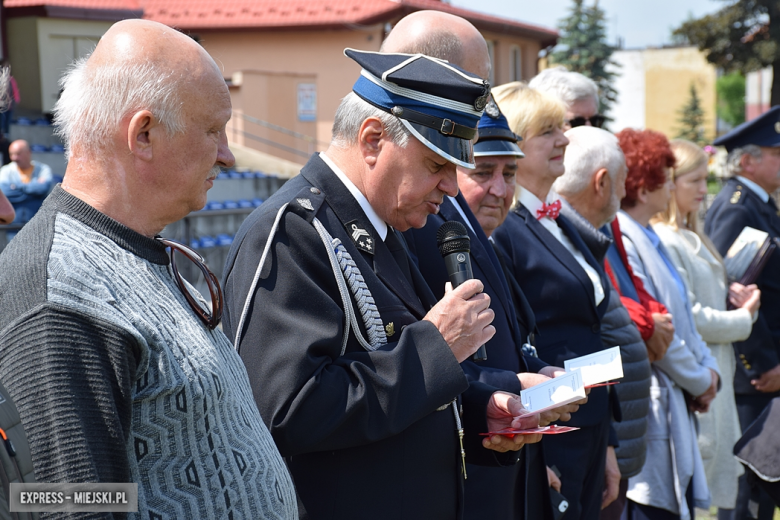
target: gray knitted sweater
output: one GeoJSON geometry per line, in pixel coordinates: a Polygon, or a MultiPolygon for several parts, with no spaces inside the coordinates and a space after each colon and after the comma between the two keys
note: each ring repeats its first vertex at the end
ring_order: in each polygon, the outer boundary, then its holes
{"type": "Polygon", "coordinates": [[[244,366],[222,331],[206,329],[188,306],[171,275],[165,250],[161,243],[132,231],[57,187],[38,212],[0,256],[0,377],[16,402],[29,442],[38,482],[137,482],[139,487],[139,514],[129,516],[142,518],[289,519],[298,517],[293,485],[283,462],[257,410],[244,366]]]}

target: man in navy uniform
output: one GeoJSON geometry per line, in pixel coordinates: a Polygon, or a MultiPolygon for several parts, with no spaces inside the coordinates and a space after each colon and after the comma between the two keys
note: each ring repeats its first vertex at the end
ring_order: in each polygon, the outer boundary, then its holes
{"type": "Polygon", "coordinates": [[[246,220],[233,243],[225,268],[226,329],[246,364],[258,406],[293,474],[303,518],[364,519],[451,519],[461,517],[465,461],[460,440],[466,427],[465,458],[487,464],[516,463],[517,454],[499,454],[540,438],[511,439],[496,435],[481,441],[477,434],[527,422],[511,417],[521,410],[518,398],[479,382],[469,384],[459,364],[493,336],[493,312],[478,280],[468,281],[437,301],[417,268],[409,259],[399,231],[423,226],[429,214],[437,213],[445,195],[457,194],[455,164],[473,168],[472,140],[487,97],[488,85],[482,79],[442,61],[420,55],[384,54],[348,50],[344,52],[363,67],[361,75],[336,112],[331,146],[323,153],[315,154],[302,171],[246,220]]]}
{"type": "MultiPolygon", "coordinates": [[[[780,106],[775,106],[762,116],[741,125],[714,141],[715,145],[725,146],[728,151],[727,168],[731,177],[715,199],[707,214],[705,225],[705,231],[723,257],[745,226],[767,232],[771,238],[780,237],[780,219],[777,206],[771,195],[780,187],[780,106]]],[[[762,293],[762,304],[748,340],[733,343],[737,360],[734,388],[740,423],[743,431],[756,419],[773,398],[780,395],[780,253],[774,252],[756,282],[762,293]]],[[[756,486],[751,486],[747,474],[740,477],[737,504],[735,510],[719,510],[719,519],[740,519],[753,517],[748,510],[759,507],[758,520],[771,519],[774,507],[769,497],[756,486]]]]}
{"type": "MultiPolygon", "coordinates": [[[[430,216],[425,227],[404,232],[412,255],[434,292],[441,297],[447,274],[443,259],[436,246],[436,235],[439,227],[446,221],[458,221],[466,227],[470,240],[472,270],[475,278],[482,282],[496,316],[493,322],[497,334],[486,344],[487,360],[483,362],[466,361],[461,365],[468,377],[514,393],[548,379],[563,370],[546,364],[534,355],[533,338],[536,329],[534,314],[522,291],[513,279],[508,279],[488,237],[503,222],[512,203],[518,159],[524,156],[517,143],[519,137],[511,131],[505,118],[494,101],[490,100],[480,121],[478,141],[474,145],[475,169],[458,168],[458,184],[460,191],[456,197],[446,197],[438,214],[430,216]]],[[[466,483],[466,518],[506,520],[553,518],[541,445],[527,446],[516,467],[469,467],[470,477],[466,483]]],[[[571,412],[577,411],[578,404],[557,409],[551,420],[569,420],[571,412]]]]}

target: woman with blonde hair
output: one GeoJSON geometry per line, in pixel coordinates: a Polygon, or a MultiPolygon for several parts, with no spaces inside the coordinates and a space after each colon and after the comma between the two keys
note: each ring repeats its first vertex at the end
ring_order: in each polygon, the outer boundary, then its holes
{"type": "Polygon", "coordinates": [[[720,392],[711,404],[708,413],[698,415],[700,427],[698,441],[713,505],[726,509],[734,509],[737,496],[737,480],[743,469],[732,453],[733,446],[741,435],[734,395],[733,382],[735,359],[731,342],[744,340],[749,336],[760,304],[760,292],[754,284],[747,287],[734,283],[729,288],[722,258],[698,225],[698,211],[707,192],[708,156],[699,146],[687,140],[673,140],[670,144],[676,160],[671,176],[675,189],[667,207],[652,220],[654,229],[665,246],[671,260],[684,282],[692,308],[696,328],[718,362],[722,375],[720,392]],[[726,311],[726,302],[730,292],[739,308],[726,311]]]}
{"type": "MultiPolygon", "coordinates": [[[[609,303],[609,283],[602,267],[585,244],[572,223],[560,214],[561,202],[551,190],[554,181],[564,173],[563,156],[569,141],[562,131],[565,109],[560,101],[517,82],[493,88],[493,96],[507,119],[511,129],[523,139],[519,144],[525,157],[517,161],[517,202],[502,225],[495,230],[492,236],[510,272],[518,283],[535,314],[538,332],[534,343],[540,359],[554,366],[563,366],[564,360],[602,350],[601,322],[609,303]]],[[[612,401],[606,388],[594,388],[589,395],[588,403],[581,407],[568,424],[579,427],[578,431],[544,439],[543,448],[547,464],[557,466],[561,473],[561,493],[570,501],[566,516],[572,520],[598,518],[603,496],[612,401]]]]}

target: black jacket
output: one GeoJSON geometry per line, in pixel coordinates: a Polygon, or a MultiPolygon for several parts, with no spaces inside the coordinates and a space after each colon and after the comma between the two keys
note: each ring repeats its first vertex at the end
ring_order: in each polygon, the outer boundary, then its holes
{"type": "MultiPolygon", "coordinates": [[[[524,206],[518,205],[508,216],[505,222],[494,232],[493,237],[534,311],[539,332],[535,342],[539,356],[543,361],[562,368],[565,360],[603,350],[601,335],[601,321],[609,303],[609,292],[597,307],[595,303],[592,283],[585,272],[565,247],[532,216],[524,206]]],[[[568,424],[574,426],[590,426],[609,420],[608,391],[603,387],[594,389],[589,393],[588,403],[581,407],[568,424]]],[[[575,229],[564,216],[559,216],[558,224],[591,265],[600,275],[603,288],[609,287],[606,274],[585,245],[575,229]]]]}
{"type": "MultiPolygon", "coordinates": [[[[470,238],[471,261],[474,277],[484,283],[484,292],[490,296],[495,316],[493,324],[497,332],[486,345],[487,360],[483,362],[465,361],[462,365],[465,373],[472,380],[482,381],[503,390],[518,394],[522,389],[516,374],[522,372],[537,372],[547,364],[536,358],[523,356],[522,347],[535,328],[535,317],[527,304],[517,315],[510,291],[498,258],[464,198],[460,194],[455,198],[469,220],[465,221],[449,198],[445,198],[438,214],[429,216],[426,225],[420,229],[410,229],[404,233],[412,256],[435,295],[442,298],[448,277],[444,261],[437,247],[437,230],[446,221],[458,221],[466,227],[470,238]]],[[[520,463],[512,467],[490,467],[470,466],[466,489],[466,520],[481,520],[487,518],[495,520],[541,520],[552,517],[543,453],[539,444],[523,447],[520,463]]]]}
{"type": "MultiPolygon", "coordinates": [[[[644,465],[646,453],[647,416],[650,404],[650,382],[651,372],[645,344],[637,328],[632,321],[615,288],[610,284],[610,303],[602,319],[601,328],[603,348],[620,347],[624,376],[619,383],[611,388],[619,400],[620,418],[614,418],[612,423],[616,436],[617,445],[615,449],[621,476],[624,479],[637,475],[644,465]]],[[[595,258],[603,265],[605,255],[612,241],[610,237],[599,231],[564,201],[562,211],[576,229],[595,258]]]]}
{"type": "Polygon", "coordinates": [[[494,464],[517,461],[517,455],[501,456],[482,448],[477,434],[486,431],[485,407],[493,388],[477,383],[470,386],[461,368],[436,327],[422,319],[436,301],[418,270],[411,265],[415,288],[410,286],[391,254],[350,192],[316,154],[300,173],[247,218],[232,244],[225,268],[225,333],[234,339],[242,308],[278,209],[289,202],[252,301],[239,348],[247,369],[257,405],[290,469],[296,486],[302,518],[331,519],[455,519],[462,514],[462,486],[461,459],[452,407],[436,411],[463,392],[464,425],[468,434],[466,452],[468,460],[494,464]],[[345,353],[341,355],[345,316],[339,291],[326,251],[311,221],[316,216],[332,236],[342,242],[359,269],[375,301],[389,342],[375,351],[366,351],[351,332],[345,353]],[[356,242],[372,240],[372,253],[357,248],[356,242]],[[369,233],[355,235],[355,228],[369,233]]]}
{"type": "MultiPolygon", "coordinates": [[[[734,386],[735,394],[754,394],[759,393],[749,382],[780,364],[780,251],[775,250],[756,283],[761,291],[761,305],[758,317],[747,340],[733,343],[737,360],[734,386]]],[[[745,226],[768,232],[770,237],[780,237],[780,217],[776,208],[769,203],[764,203],[759,196],[737,179],[731,178],[716,197],[707,213],[704,230],[723,257],[745,226]]]]}

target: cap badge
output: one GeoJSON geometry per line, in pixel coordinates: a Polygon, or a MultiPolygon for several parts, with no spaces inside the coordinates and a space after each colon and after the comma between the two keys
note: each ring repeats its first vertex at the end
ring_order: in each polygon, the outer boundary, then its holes
{"type": "Polygon", "coordinates": [[[483,111],[485,108],[487,103],[488,95],[489,94],[485,94],[485,95],[479,97],[475,99],[474,104],[475,109],[478,111],[483,111]]]}
{"type": "Polygon", "coordinates": [[[360,227],[353,222],[347,224],[347,231],[350,232],[352,240],[357,248],[370,254],[374,254],[375,245],[374,240],[368,231],[360,227]]]}
{"type": "Polygon", "coordinates": [[[491,98],[489,102],[486,105],[485,109],[485,113],[490,117],[497,120],[500,116],[500,112],[498,107],[494,100],[491,98]]]}
{"type": "Polygon", "coordinates": [[[296,200],[299,204],[301,206],[306,209],[310,211],[313,211],[313,206],[310,200],[305,198],[297,198],[296,200]]]}
{"type": "Polygon", "coordinates": [[[780,134],[780,121],[779,121],[775,123],[774,128],[776,133],[780,134]]]}

